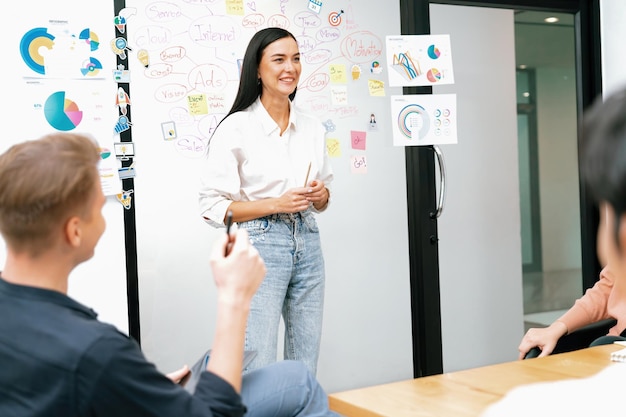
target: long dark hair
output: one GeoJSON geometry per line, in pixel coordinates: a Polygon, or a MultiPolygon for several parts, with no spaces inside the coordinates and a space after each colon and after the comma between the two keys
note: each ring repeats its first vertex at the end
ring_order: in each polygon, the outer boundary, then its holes
{"type": "MultiPolygon", "coordinates": [[[[225,117],[218,124],[213,131],[213,135],[224,120],[233,113],[244,110],[254,103],[261,94],[262,90],[262,86],[258,77],[258,70],[263,52],[268,45],[282,38],[290,37],[297,42],[295,36],[287,30],[277,27],[269,27],[256,32],[249,42],[243,59],[239,85],[237,95],[231,108],[225,117]]],[[[295,97],[297,88],[288,96],[292,102],[295,97]]]]}
{"type": "MultiPolygon", "coordinates": [[[[285,29],[275,27],[270,27],[258,31],[251,39],[247,47],[243,60],[238,91],[232,107],[226,117],[238,111],[244,110],[254,103],[261,94],[262,90],[262,86],[258,78],[258,70],[263,52],[268,45],[278,40],[286,37],[290,37],[296,41],[295,36],[285,29]]],[[[296,90],[288,96],[291,101],[295,98],[296,90]]]]}

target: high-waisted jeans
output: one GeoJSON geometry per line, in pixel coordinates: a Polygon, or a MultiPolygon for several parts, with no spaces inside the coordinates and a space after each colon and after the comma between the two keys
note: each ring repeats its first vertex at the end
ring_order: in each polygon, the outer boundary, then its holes
{"type": "Polygon", "coordinates": [[[267,271],[266,276],[252,300],[245,341],[245,350],[257,350],[257,355],[245,372],[276,362],[278,332],[281,313],[285,323],[284,359],[303,361],[312,374],[315,376],[321,337],[324,296],[325,272],[318,227],[313,212],[308,211],[292,214],[276,214],[238,224],[239,228],[244,228],[248,231],[251,242],[256,247],[265,263],[267,271]]]}

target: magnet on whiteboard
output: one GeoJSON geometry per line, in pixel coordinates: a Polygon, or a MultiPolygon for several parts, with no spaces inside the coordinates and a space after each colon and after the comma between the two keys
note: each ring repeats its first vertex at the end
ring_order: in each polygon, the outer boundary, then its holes
{"type": "Polygon", "coordinates": [[[320,0],[309,0],[308,8],[313,11],[320,14],[322,6],[322,1],[320,0]]]}
{"type": "Polygon", "coordinates": [[[129,190],[127,191],[122,191],[122,193],[118,193],[116,196],[119,202],[123,205],[125,209],[130,209],[131,207],[131,195],[133,192],[133,190],[129,190]]]}
{"type": "Polygon", "coordinates": [[[167,122],[163,122],[161,123],[161,127],[163,138],[164,140],[169,141],[176,139],[177,137],[176,125],[174,121],[169,121],[167,122]]]}

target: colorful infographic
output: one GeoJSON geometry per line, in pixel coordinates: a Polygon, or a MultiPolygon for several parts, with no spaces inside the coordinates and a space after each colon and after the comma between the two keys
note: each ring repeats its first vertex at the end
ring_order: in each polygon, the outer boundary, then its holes
{"type": "Polygon", "coordinates": [[[415,146],[449,144],[458,143],[457,135],[456,94],[446,94],[430,95],[422,94],[420,95],[400,95],[391,97],[392,116],[396,121],[392,123],[394,146],[415,146]]]}
{"type": "Polygon", "coordinates": [[[95,55],[101,54],[99,37],[92,29],[83,29],[77,34],[69,32],[65,27],[62,31],[59,27],[51,28],[37,27],[27,31],[22,37],[20,43],[20,56],[28,68],[38,75],[45,77],[79,78],[90,77],[95,77],[103,67],[102,63],[95,55]]]}
{"type": "Polygon", "coordinates": [[[49,96],[44,105],[44,114],[47,121],[53,128],[62,131],[69,131],[75,129],[80,123],[83,117],[83,113],[75,102],[67,98],[64,91],[58,91],[49,96]]]}
{"type": "Polygon", "coordinates": [[[404,36],[386,36],[387,56],[387,65],[389,72],[389,86],[425,86],[439,84],[454,84],[454,79],[449,35],[408,35],[404,36]]]}
{"type": "Polygon", "coordinates": [[[43,49],[51,50],[54,45],[54,36],[48,32],[46,28],[34,28],[25,33],[20,42],[20,52],[23,60],[30,69],[39,74],[45,74],[44,59],[42,52],[43,49]]]}

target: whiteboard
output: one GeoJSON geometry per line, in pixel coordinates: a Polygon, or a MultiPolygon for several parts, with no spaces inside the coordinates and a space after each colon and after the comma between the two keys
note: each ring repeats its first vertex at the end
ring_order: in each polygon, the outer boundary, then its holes
{"type": "Polygon", "coordinates": [[[370,2],[325,0],[318,11],[310,1],[279,0],[227,1],[208,0],[167,2],[138,0],[128,0],[125,5],[133,12],[127,21],[131,74],[130,93],[136,174],[133,194],[137,220],[140,315],[142,348],[149,358],[165,373],[193,361],[211,345],[215,319],[215,291],[207,259],[218,231],[201,221],[198,208],[199,170],[211,132],[229,109],[238,87],[239,64],[250,37],[260,28],[280,25],[296,35],[304,64],[295,104],[317,115],[328,126],[327,143],[335,176],[331,206],[318,216],[327,274],[324,325],[318,371],[319,381],[330,392],[413,377],[404,148],[392,146],[390,96],[401,93],[400,88],[389,88],[387,74],[383,68],[385,35],[400,32],[399,8],[384,2],[370,2]],[[375,128],[370,125],[373,114],[376,121],[375,128]]]}
{"type": "MultiPolygon", "coordinates": [[[[112,22],[113,2],[90,3],[74,0],[64,0],[62,4],[39,1],[28,4],[28,11],[19,1],[5,4],[5,15],[13,17],[10,25],[2,25],[2,34],[8,46],[5,50],[8,65],[3,66],[6,98],[1,105],[7,131],[0,142],[0,153],[14,144],[60,130],[88,134],[94,137],[102,147],[107,148],[115,139],[113,128],[117,111],[115,104],[116,85],[112,80],[112,70],[115,65],[115,56],[106,45],[116,34],[112,22]],[[73,120],[74,125],[68,126],[46,115],[45,111],[55,97],[77,104],[81,116],[73,120]],[[26,48],[20,49],[22,41],[26,48]]],[[[77,267],[70,275],[68,294],[80,302],[94,309],[101,320],[112,324],[128,334],[128,324],[123,209],[114,197],[108,197],[103,212],[108,226],[97,247],[93,259],[77,267]]],[[[5,265],[5,243],[0,240],[0,265],[5,265]]],[[[107,161],[102,164],[115,168],[116,160],[111,166],[107,161]]]]}

